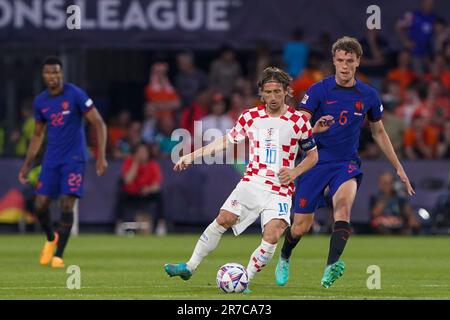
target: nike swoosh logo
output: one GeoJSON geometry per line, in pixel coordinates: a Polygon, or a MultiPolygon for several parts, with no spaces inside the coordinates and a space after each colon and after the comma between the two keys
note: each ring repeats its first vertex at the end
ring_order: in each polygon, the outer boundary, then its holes
{"type": "Polygon", "coordinates": [[[50,108],[44,108],[46,109],[42,109],[43,114],[44,113],[48,112],[50,108]]]}
{"type": "Polygon", "coordinates": [[[338,102],[337,100],[332,100],[334,101],[326,101],[326,103],[327,105],[334,104],[338,102]]]}

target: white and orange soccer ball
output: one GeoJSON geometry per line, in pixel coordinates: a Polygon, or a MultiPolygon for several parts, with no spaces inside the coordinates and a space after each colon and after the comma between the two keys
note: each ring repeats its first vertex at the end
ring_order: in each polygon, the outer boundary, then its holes
{"type": "Polygon", "coordinates": [[[247,273],[246,268],[241,265],[237,263],[227,263],[221,267],[218,271],[216,280],[218,288],[227,293],[240,293],[244,291],[247,287],[249,282],[247,273]]]}

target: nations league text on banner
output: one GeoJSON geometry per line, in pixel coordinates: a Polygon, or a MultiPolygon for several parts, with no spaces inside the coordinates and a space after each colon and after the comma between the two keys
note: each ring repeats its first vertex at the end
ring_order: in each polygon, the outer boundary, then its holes
{"type": "MultiPolygon", "coordinates": [[[[316,28],[307,35],[314,39],[325,30],[338,30],[343,34],[363,35],[367,19],[366,8],[372,4],[372,0],[355,1],[351,0],[333,1],[285,0],[281,1],[261,0],[25,0],[0,0],[0,46],[49,46],[55,43],[71,46],[82,45],[86,47],[127,47],[189,49],[213,49],[225,43],[239,47],[251,49],[258,40],[268,41],[276,48],[280,47],[296,27],[316,25],[319,11],[322,28],[316,28]],[[349,16],[354,16],[350,24],[348,20],[349,16]]],[[[400,1],[394,1],[383,4],[383,27],[380,32],[389,39],[395,36],[390,32],[396,21],[404,12],[404,3],[400,1]]],[[[436,4],[438,11],[450,21],[450,4],[447,0],[436,4]]]]}

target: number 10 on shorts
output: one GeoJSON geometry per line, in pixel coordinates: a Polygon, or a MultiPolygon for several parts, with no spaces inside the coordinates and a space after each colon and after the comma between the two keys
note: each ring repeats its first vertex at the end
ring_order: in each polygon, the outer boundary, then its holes
{"type": "Polygon", "coordinates": [[[279,207],[279,216],[284,215],[288,213],[288,203],[278,203],[279,207]]]}

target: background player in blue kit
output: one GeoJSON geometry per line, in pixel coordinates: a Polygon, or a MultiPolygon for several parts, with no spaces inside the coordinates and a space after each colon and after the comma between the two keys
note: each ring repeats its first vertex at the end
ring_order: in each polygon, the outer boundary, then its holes
{"type": "Polygon", "coordinates": [[[73,222],[73,209],[76,199],[82,197],[84,171],[87,158],[87,150],[83,122],[84,117],[95,127],[99,148],[96,166],[97,175],[102,176],[108,165],[105,157],[106,141],[106,125],[90,99],[84,91],[72,84],[63,82],[62,63],[58,57],[48,57],[44,62],[42,72],[43,79],[47,89],[36,97],[33,104],[35,123],[35,130],[28,149],[26,158],[19,174],[19,181],[24,184],[28,182],[27,176],[31,168],[47,132],[47,146],[42,165],[42,169],[36,187],[35,213],[48,238],[40,254],[40,264],[46,265],[51,263],[51,267],[60,268],[64,267],[62,256],[70,235],[73,222]],[[57,231],[53,230],[49,208],[52,199],[58,199],[61,195],[60,204],[61,215],[57,231]]]}
{"type": "Polygon", "coordinates": [[[286,230],[285,239],[276,270],[276,283],[282,286],[287,283],[289,275],[289,261],[292,251],[302,236],[308,232],[313,223],[315,210],[323,201],[324,190],[328,190],[333,202],[334,224],[330,242],[328,260],[321,283],[323,287],[328,288],[344,273],[345,263],[339,259],[344,249],[350,234],[350,213],[362,175],[360,168],[361,161],[358,155],[360,128],[366,116],[370,122],[370,126],[374,139],[393,166],[402,182],[406,185],[409,196],[415,193],[405,172],[395,153],[381,120],[383,109],[379,96],[374,89],[355,78],[356,69],[359,65],[362,54],[362,47],[355,38],[343,37],[335,42],[332,47],[333,63],[336,70],[335,75],[316,83],[308,89],[299,107],[311,121],[319,153],[319,160],[316,166],[298,178],[296,182],[295,211],[294,221],[291,227],[286,230]]]}

